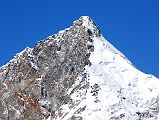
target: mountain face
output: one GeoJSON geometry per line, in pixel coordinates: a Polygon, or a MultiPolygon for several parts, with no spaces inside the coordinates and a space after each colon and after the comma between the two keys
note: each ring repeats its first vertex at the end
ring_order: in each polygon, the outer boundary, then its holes
{"type": "Polygon", "coordinates": [[[159,80],[153,76],[145,74],[136,69],[128,59],[105,39],[100,32],[99,28],[96,25],[88,16],[83,16],[75,21],[71,27],[49,37],[42,41],[38,42],[34,48],[27,48],[17,55],[5,65],[0,68],[0,120],[159,120],[159,80]]]}

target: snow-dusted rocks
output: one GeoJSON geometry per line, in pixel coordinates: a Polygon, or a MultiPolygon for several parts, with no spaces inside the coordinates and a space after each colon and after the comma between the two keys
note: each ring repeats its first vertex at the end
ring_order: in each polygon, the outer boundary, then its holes
{"type": "Polygon", "coordinates": [[[158,120],[159,107],[158,103],[159,85],[159,80],[153,76],[145,74],[136,69],[127,58],[107,41],[103,37],[95,23],[88,16],[84,16],[75,21],[71,27],[61,31],[54,35],[50,36],[46,39],[37,43],[34,49],[28,48],[15,56],[10,62],[0,68],[0,119],[5,120],[158,120]]]}

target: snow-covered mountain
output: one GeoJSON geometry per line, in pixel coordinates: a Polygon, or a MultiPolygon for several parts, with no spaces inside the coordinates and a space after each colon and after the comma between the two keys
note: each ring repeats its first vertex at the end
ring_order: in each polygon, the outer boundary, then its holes
{"type": "Polygon", "coordinates": [[[155,77],[144,73],[136,69],[129,60],[103,37],[95,23],[88,16],[83,16],[76,20],[71,27],[61,31],[36,44],[35,48],[27,48],[23,51],[15,56],[10,62],[0,68],[0,120],[76,120],[159,120],[159,96],[159,80],[155,77]]]}

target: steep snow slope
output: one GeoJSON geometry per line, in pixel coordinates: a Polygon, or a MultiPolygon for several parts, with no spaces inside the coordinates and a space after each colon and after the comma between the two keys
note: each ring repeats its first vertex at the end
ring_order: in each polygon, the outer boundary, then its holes
{"type": "Polygon", "coordinates": [[[153,76],[145,74],[135,68],[129,60],[102,36],[99,29],[96,25],[93,20],[86,16],[82,16],[81,18],[75,21],[71,27],[61,31],[58,33],[48,37],[43,41],[38,42],[34,48],[27,48],[23,51],[15,56],[9,63],[0,68],[0,120],[56,120],[159,120],[159,103],[158,99],[159,87],[159,80],[153,76]]]}
{"type": "MultiPolygon", "coordinates": [[[[91,63],[91,66],[86,66],[85,71],[88,75],[87,83],[89,83],[89,87],[85,90],[78,91],[78,90],[71,95],[72,100],[77,102],[78,105],[69,110],[69,104],[64,105],[61,107],[65,113],[62,117],[58,117],[58,119],[67,120],[74,116],[74,118],[89,120],[111,120],[109,119],[116,120],[120,119],[127,120],[134,120],[141,119],[158,120],[158,113],[159,107],[158,109],[159,80],[153,76],[145,74],[135,68],[127,58],[113,46],[102,36],[92,36],[93,43],[94,47],[94,51],[91,54],[89,59],[91,63]]],[[[89,23],[87,17],[83,17],[84,21],[85,21],[83,25],[87,27],[88,29],[93,30],[93,27],[89,23]]],[[[78,81],[73,87],[79,85],[78,81]]],[[[73,89],[71,88],[70,92],[73,89]]]]}

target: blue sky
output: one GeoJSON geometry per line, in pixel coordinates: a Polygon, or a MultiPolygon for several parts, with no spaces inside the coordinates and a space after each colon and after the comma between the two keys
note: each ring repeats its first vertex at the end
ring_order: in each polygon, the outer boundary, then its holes
{"type": "Polygon", "coordinates": [[[70,26],[74,20],[78,18],[83,15],[87,15],[94,19],[97,24],[101,30],[103,35],[117,48],[129,58],[130,60],[137,68],[146,73],[149,73],[159,77],[159,1],[157,0],[105,0],[81,0],[77,1],[73,0],[56,0],[28,0],[24,1],[20,0],[1,0],[0,3],[0,66],[7,63],[16,53],[22,51],[26,46],[34,47],[35,43],[60,30],[70,26]]]}

